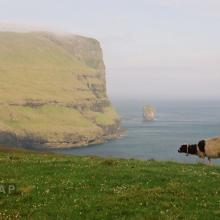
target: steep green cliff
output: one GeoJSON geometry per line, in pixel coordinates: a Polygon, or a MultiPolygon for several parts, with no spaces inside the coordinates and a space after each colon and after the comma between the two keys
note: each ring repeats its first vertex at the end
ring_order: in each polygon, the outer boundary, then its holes
{"type": "Polygon", "coordinates": [[[37,32],[24,33],[0,32],[0,143],[10,144],[23,146],[71,147],[103,142],[105,139],[112,138],[118,135],[120,128],[120,122],[117,114],[111,105],[106,95],[105,68],[99,43],[94,39],[71,35],[58,35],[49,33],[37,32]]]}

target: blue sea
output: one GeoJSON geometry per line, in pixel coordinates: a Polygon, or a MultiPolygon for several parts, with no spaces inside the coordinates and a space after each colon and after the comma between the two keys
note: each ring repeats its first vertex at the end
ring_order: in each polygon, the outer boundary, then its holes
{"type": "MultiPolygon", "coordinates": [[[[113,104],[117,110],[121,117],[122,125],[126,130],[119,139],[109,141],[103,144],[79,148],[56,150],[57,151],[65,154],[82,155],[94,155],[106,157],[133,158],[147,160],[149,159],[174,161],[190,163],[200,161],[196,156],[187,156],[184,154],[179,154],[177,151],[180,145],[184,143],[188,143],[193,144],[202,139],[211,137],[220,136],[220,101],[155,101],[119,100],[113,100],[113,104]],[[157,119],[153,122],[144,122],[142,117],[143,113],[143,106],[147,104],[151,104],[155,106],[157,110],[157,119]]],[[[219,163],[219,158],[214,162],[219,163]]]]}

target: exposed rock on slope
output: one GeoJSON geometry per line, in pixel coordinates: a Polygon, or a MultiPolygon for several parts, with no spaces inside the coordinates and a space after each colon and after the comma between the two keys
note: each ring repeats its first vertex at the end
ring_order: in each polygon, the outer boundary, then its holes
{"type": "Polygon", "coordinates": [[[79,36],[67,35],[57,35],[49,33],[22,33],[0,32],[0,143],[22,146],[74,147],[102,142],[108,138],[112,138],[118,135],[120,131],[120,122],[117,114],[110,104],[106,94],[105,71],[100,45],[96,40],[79,36]]]}

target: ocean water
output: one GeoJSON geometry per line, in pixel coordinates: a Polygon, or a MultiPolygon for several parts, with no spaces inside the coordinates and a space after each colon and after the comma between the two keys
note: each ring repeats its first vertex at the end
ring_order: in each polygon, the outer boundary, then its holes
{"type": "MultiPolygon", "coordinates": [[[[55,150],[61,153],[77,155],[92,155],[125,158],[132,158],[148,160],[149,159],[174,161],[183,162],[197,162],[200,160],[195,156],[187,156],[184,154],[179,154],[177,151],[180,145],[184,143],[196,143],[200,140],[206,138],[218,136],[220,135],[220,101],[153,101],[149,102],[145,101],[125,100],[116,100],[112,102],[121,116],[122,125],[126,130],[119,139],[109,141],[103,144],[90,146],[81,148],[55,150]],[[142,112],[144,104],[153,104],[157,110],[157,119],[153,122],[144,122],[142,116],[143,112],[142,112]]],[[[220,159],[216,159],[214,163],[220,163],[220,159]]]]}

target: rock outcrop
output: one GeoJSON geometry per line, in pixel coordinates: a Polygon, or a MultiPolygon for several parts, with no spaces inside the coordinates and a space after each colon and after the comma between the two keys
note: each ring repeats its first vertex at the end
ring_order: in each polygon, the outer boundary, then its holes
{"type": "Polygon", "coordinates": [[[105,69],[100,45],[98,41],[94,39],[79,36],[69,35],[61,35],[39,32],[22,33],[4,32],[0,32],[0,143],[29,147],[67,147],[82,146],[90,144],[101,143],[107,139],[117,137],[120,133],[120,121],[106,94],[105,69]]]}
{"type": "Polygon", "coordinates": [[[155,107],[151,105],[146,105],[148,106],[144,106],[143,113],[144,122],[145,121],[154,121],[156,116],[156,111],[155,107]]]}

